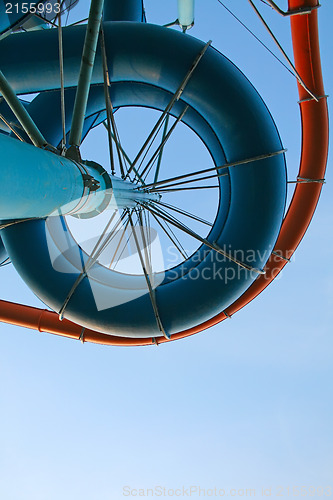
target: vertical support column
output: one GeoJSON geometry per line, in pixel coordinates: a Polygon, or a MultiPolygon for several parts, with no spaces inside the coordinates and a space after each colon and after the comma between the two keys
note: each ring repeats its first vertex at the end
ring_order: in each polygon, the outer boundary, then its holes
{"type": "Polygon", "coordinates": [[[178,0],[178,20],[179,24],[183,30],[184,32],[188,29],[192,27],[194,23],[194,4],[195,0],[178,0]]]}
{"type": "Polygon", "coordinates": [[[80,71],[74,106],[73,116],[69,140],[70,147],[67,152],[67,156],[78,161],[80,160],[79,147],[81,142],[83,126],[90,87],[92,74],[95,58],[96,50],[100,27],[104,0],[92,0],[91,3],[83,50],[80,71]]]}

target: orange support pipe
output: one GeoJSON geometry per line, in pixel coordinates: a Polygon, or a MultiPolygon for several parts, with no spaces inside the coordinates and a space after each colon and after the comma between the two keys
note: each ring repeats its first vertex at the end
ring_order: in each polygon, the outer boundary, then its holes
{"type": "MultiPolygon", "coordinates": [[[[313,100],[302,86],[298,85],[302,131],[302,148],[299,172],[298,177],[316,180],[324,178],[328,152],[328,115],[326,97],[324,93],[320,57],[318,31],[317,8],[309,14],[291,16],[291,28],[296,69],[307,86],[317,96],[318,101],[313,100]]],[[[290,258],[300,243],[310,223],[316,208],[322,188],[322,183],[297,183],[274,250],[278,255],[272,254],[265,267],[266,274],[259,277],[244,294],[225,311],[230,317],[261,293],[285,266],[287,261],[281,257],[290,258]]],[[[67,320],[60,321],[56,313],[50,311],[4,301],[0,301],[0,321],[41,331],[81,340],[107,345],[140,346],[166,342],[166,339],[124,338],[101,333],[86,329],[67,320]]],[[[213,318],[191,329],[172,335],[171,340],[181,339],[204,330],[226,319],[227,315],[223,312],[213,318]]],[[[295,11],[301,7],[318,7],[318,0],[289,0],[289,11],[295,11]]]]}

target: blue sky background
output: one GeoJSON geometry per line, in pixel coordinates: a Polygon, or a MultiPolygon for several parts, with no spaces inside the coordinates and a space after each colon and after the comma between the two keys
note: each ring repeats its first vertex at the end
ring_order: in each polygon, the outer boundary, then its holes
{"type": "MultiPolygon", "coordinates": [[[[287,496],[287,487],[324,487],[333,486],[332,379],[333,323],[332,216],[333,202],[329,162],[327,180],[313,222],[294,258],[275,282],[253,302],[231,319],[191,338],[151,348],[121,348],[97,346],[1,324],[0,377],[1,424],[0,439],[0,498],[7,500],[121,500],[126,485],[134,489],[162,486],[168,489],[196,486],[206,490],[213,487],[236,490],[236,497],[242,496],[242,489],[256,488],[256,497],[261,497],[261,487],[271,488],[271,497],[287,496]]],[[[204,40],[212,39],[215,46],[237,64],[260,92],[278,125],[287,153],[289,178],[294,179],[298,171],[300,144],[300,125],[296,84],[292,76],[283,68],[213,0],[196,0],[196,26],[188,33],[204,40]]],[[[322,56],[326,93],[333,95],[332,42],[333,3],[323,0],[319,15],[322,56]]],[[[1,270],[1,298],[40,306],[40,302],[29,291],[10,265],[1,270]]],[[[176,1],[145,0],[148,21],[164,24],[177,18],[176,1]]],[[[225,1],[264,41],[274,48],[245,0],[225,1]]],[[[260,5],[275,32],[290,54],[289,21],[260,5]]],[[[312,498],[322,498],[318,489],[312,498]]]]}

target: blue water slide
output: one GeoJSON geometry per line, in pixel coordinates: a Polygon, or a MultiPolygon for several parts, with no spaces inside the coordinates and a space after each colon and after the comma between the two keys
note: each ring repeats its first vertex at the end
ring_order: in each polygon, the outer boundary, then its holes
{"type": "Polygon", "coordinates": [[[106,0],[104,3],[104,10],[103,17],[104,21],[123,21],[142,22],[146,22],[143,0],[128,0],[124,1],[106,0]]]}
{"type": "MultiPolygon", "coordinates": [[[[184,264],[155,277],[159,284],[154,291],[160,317],[166,332],[172,334],[194,326],[222,311],[246,290],[257,277],[257,271],[263,267],[277,238],[284,211],[286,191],[286,173],[283,153],[228,170],[228,176],[219,178],[221,204],[212,229],[207,238],[210,243],[243,255],[248,270],[203,244],[184,264]],[[196,275],[198,279],[191,279],[191,273],[196,275]]],[[[226,58],[213,48],[208,48],[173,111],[176,116],[188,104],[185,123],[200,136],[210,151],[217,168],[222,164],[280,152],[282,145],[272,117],[257,92],[241,72],[226,58]]],[[[203,42],[177,32],[149,24],[117,21],[103,23],[110,71],[112,100],[115,107],[134,105],[163,109],[203,47],[203,42]]],[[[95,263],[88,278],[82,281],[66,305],[63,316],[85,327],[115,335],[134,337],[161,336],[142,276],[126,276],[95,263]],[[104,297],[107,303],[98,308],[95,296],[104,297]]],[[[17,270],[33,291],[56,312],[61,310],[75,281],[82,269],[82,260],[87,261],[88,257],[83,251],[59,252],[57,270],[50,256],[50,248],[59,247],[60,241],[72,238],[62,217],[46,220],[31,221],[6,228],[3,232],[4,243],[17,270]],[[67,272],[59,272],[59,266],[67,272]]],[[[7,77],[18,92],[52,91],[56,100],[59,86],[56,34],[50,31],[42,33],[28,33],[5,39],[1,43],[0,65],[6,72],[7,77]],[[39,53],[38,63],[33,55],[38,47],[39,53]],[[6,55],[18,54],[13,60],[6,55]]],[[[85,27],[64,28],[65,79],[67,87],[76,86],[85,27]]],[[[31,105],[31,113],[38,118],[43,133],[54,140],[62,135],[59,113],[48,121],[41,94],[31,105]]],[[[91,116],[104,110],[101,59],[97,52],[87,113],[91,116]]],[[[77,243],[72,239],[69,246],[75,248],[77,243]]],[[[68,92],[67,99],[74,99],[68,92]]]]}

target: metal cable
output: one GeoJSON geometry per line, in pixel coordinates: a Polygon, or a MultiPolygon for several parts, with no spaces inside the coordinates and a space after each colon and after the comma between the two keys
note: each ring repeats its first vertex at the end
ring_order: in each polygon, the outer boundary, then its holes
{"type": "Polygon", "coordinates": [[[249,33],[284,67],[284,68],[296,78],[299,83],[308,93],[314,100],[318,101],[318,99],[311,91],[306,85],[297,71],[295,67],[282,47],[275,36],[272,32],[268,25],[251,0],[249,0],[252,7],[262,22],[277,46],[282,53],[284,57],[287,61],[291,68],[291,69],[269,49],[267,45],[265,45],[237,16],[220,0],[217,0],[249,33]]]}

